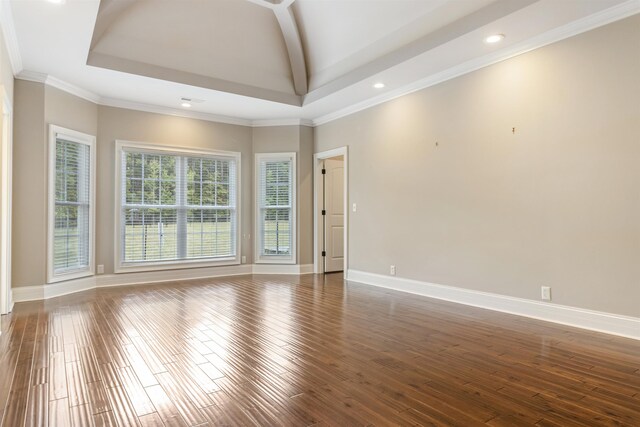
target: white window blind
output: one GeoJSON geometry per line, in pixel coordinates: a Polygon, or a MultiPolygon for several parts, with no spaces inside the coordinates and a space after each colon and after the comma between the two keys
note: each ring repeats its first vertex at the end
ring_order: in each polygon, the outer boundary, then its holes
{"type": "Polygon", "coordinates": [[[163,153],[124,147],[121,153],[121,265],[199,260],[212,260],[233,258],[237,257],[237,159],[233,157],[202,156],[176,152],[163,153]]]}
{"type": "Polygon", "coordinates": [[[49,221],[49,258],[48,281],[53,282],[93,274],[93,165],[95,137],[52,125],[50,129],[50,142],[49,203],[50,208],[49,221]]]}
{"type": "Polygon", "coordinates": [[[295,262],[295,153],[285,154],[258,154],[256,158],[257,166],[258,208],[257,216],[258,246],[258,262],[271,260],[275,262],[286,260],[295,262]]]}
{"type": "Polygon", "coordinates": [[[90,147],[86,145],[58,138],[56,141],[55,204],[54,256],[53,257],[54,273],[58,274],[65,271],[86,268],[89,264],[89,229],[90,165],[89,157],[90,147]]]}

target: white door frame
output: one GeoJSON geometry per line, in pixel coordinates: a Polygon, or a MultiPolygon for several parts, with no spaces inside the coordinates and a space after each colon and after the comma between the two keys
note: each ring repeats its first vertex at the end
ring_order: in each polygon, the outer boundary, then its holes
{"type": "Polygon", "coordinates": [[[2,163],[0,167],[0,285],[0,314],[7,314],[12,310],[13,302],[11,296],[11,233],[12,167],[12,106],[10,101],[4,88],[0,89],[0,95],[2,99],[2,133],[0,136],[0,158],[2,163]]]}
{"type": "Polygon", "coordinates": [[[322,203],[321,197],[323,193],[322,184],[322,169],[321,165],[323,160],[334,157],[343,156],[344,160],[344,210],[345,214],[344,221],[344,278],[347,279],[348,263],[348,237],[349,215],[348,203],[349,199],[348,170],[349,165],[348,160],[348,146],[342,147],[314,154],[313,174],[314,178],[314,273],[318,274],[323,273],[322,248],[322,241],[321,237],[324,232],[321,219],[322,203]]]}

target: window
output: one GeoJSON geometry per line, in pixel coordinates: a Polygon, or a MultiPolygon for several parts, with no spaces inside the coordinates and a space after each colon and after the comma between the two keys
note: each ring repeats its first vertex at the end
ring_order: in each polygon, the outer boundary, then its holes
{"type": "Polygon", "coordinates": [[[145,144],[118,143],[118,150],[120,183],[117,198],[119,202],[117,240],[119,267],[123,269],[143,269],[171,268],[185,263],[209,265],[222,264],[238,264],[238,181],[239,153],[222,153],[158,148],[145,144]]]}
{"type": "Polygon", "coordinates": [[[295,208],[296,188],[295,184],[296,176],[296,153],[279,153],[275,154],[256,154],[257,199],[256,224],[257,247],[256,262],[261,263],[295,263],[296,259],[295,245],[296,239],[295,208]]]}
{"type": "Polygon", "coordinates": [[[51,125],[50,130],[49,157],[49,217],[48,250],[48,283],[91,275],[94,270],[93,253],[94,217],[94,191],[95,137],[78,132],[51,125]]]}

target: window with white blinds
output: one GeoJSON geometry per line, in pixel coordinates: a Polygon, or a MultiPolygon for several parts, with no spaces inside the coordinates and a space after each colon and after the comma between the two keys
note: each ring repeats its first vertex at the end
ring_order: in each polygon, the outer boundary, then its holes
{"type": "Polygon", "coordinates": [[[256,154],[257,199],[256,225],[257,245],[256,262],[295,263],[296,253],[295,255],[296,229],[295,223],[296,173],[296,157],[295,153],[256,154]]]}
{"type": "Polygon", "coordinates": [[[52,125],[50,129],[49,216],[49,254],[48,281],[53,282],[93,274],[93,222],[94,178],[93,171],[95,144],[95,137],[52,125]]]}
{"type": "Polygon", "coordinates": [[[199,261],[203,262],[232,261],[237,260],[238,213],[237,206],[239,155],[172,151],[158,151],[145,147],[123,145],[120,150],[120,225],[119,229],[120,251],[119,258],[121,267],[147,265],[170,264],[199,261]]]}

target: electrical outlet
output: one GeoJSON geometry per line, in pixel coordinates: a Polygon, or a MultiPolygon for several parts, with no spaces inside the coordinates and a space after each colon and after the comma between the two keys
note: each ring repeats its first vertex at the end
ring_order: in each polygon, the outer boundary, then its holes
{"type": "Polygon", "coordinates": [[[542,286],[541,289],[541,299],[544,301],[551,301],[551,287],[546,286],[542,286]]]}
{"type": "Polygon", "coordinates": [[[391,265],[390,268],[390,274],[393,276],[397,275],[396,274],[396,267],[395,265],[391,265]]]}
{"type": "Polygon", "coordinates": [[[97,274],[104,274],[104,265],[97,265],[97,274]]]}
{"type": "Polygon", "coordinates": [[[356,203],[353,203],[352,207],[352,211],[355,212],[357,211],[357,207],[356,203]]]}
{"type": "Polygon", "coordinates": [[[246,256],[242,256],[241,258],[241,262],[242,264],[246,264],[246,256]]]}

